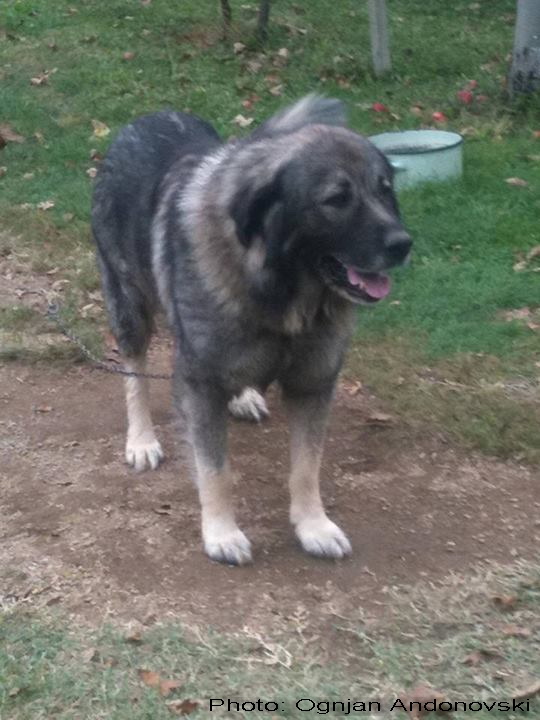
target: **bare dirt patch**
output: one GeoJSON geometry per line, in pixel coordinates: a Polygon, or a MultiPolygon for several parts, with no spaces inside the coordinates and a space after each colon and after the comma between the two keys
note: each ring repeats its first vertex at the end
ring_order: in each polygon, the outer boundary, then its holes
{"type": "MultiPolygon", "coordinates": [[[[343,383],[336,399],[323,467],[323,490],[329,514],[348,532],[355,550],[352,559],[337,563],[312,559],[301,552],[288,525],[286,482],[288,462],[287,433],[277,394],[271,396],[272,417],[259,427],[231,421],[231,456],[238,478],[236,489],[240,523],[254,544],[255,564],[247,568],[229,568],[210,562],[202,552],[197,501],[171,402],[169,382],[153,382],[154,416],[168,458],[160,470],[137,475],[125,466],[123,456],[125,417],[121,379],[82,366],[63,370],[12,364],[0,368],[0,482],[1,486],[0,597],[4,603],[21,602],[59,606],[85,622],[98,623],[109,617],[147,622],[174,616],[189,623],[233,630],[246,626],[289,627],[325,634],[341,615],[351,616],[360,608],[376,608],[393,586],[443,577],[453,570],[464,572],[485,559],[504,563],[534,556],[539,543],[540,473],[534,468],[458,452],[437,435],[420,435],[387,415],[370,395],[343,383]]],[[[167,351],[162,345],[152,364],[158,370],[167,369],[167,351]]]]}

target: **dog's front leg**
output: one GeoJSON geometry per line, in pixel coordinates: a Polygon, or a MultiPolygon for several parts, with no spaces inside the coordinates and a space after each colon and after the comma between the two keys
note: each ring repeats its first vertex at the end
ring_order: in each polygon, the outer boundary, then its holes
{"type": "Polygon", "coordinates": [[[242,565],[252,561],[250,543],[235,521],[233,502],[233,480],[227,459],[227,399],[219,390],[203,385],[184,387],[181,403],[187,423],[190,444],[193,452],[202,516],[202,534],[206,553],[214,560],[232,565],[242,565]]]}
{"type": "Polygon", "coordinates": [[[332,389],[323,392],[298,395],[285,391],[284,395],[289,417],[291,458],[290,489],[291,497],[290,518],[303,549],[313,555],[332,558],[341,558],[351,553],[351,546],[349,540],[340,528],[327,517],[320,495],[319,484],[319,477],[326,425],[332,394],[332,389]]]}

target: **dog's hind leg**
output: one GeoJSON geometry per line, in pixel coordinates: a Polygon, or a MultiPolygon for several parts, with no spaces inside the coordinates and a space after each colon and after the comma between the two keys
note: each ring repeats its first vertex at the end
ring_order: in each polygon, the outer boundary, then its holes
{"type": "Polygon", "coordinates": [[[232,565],[243,565],[252,561],[250,543],[235,521],[233,501],[233,477],[227,461],[227,403],[225,395],[217,388],[204,383],[193,386],[179,382],[175,387],[178,403],[187,423],[189,441],[193,452],[197,484],[201,506],[202,518],[202,532],[205,551],[213,560],[232,565]]]}
{"type": "MultiPolygon", "coordinates": [[[[126,369],[134,374],[144,373],[146,368],[146,356],[153,329],[152,299],[115,268],[124,261],[111,262],[100,254],[98,258],[102,276],[104,297],[106,301],[111,329],[124,359],[126,369]]],[[[155,469],[163,458],[163,452],[154,432],[150,411],[148,379],[134,375],[125,378],[125,388],[128,426],[125,453],[126,461],[139,472],[148,467],[155,469]]]]}
{"type": "Polygon", "coordinates": [[[319,476],[326,424],[332,393],[332,390],[319,393],[297,395],[283,391],[289,417],[291,452],[290,490],[291,496],[290,518],[298,538],[304,550],[313,555],[331,558],[341,558],[351,553],[351,546],[349,540],[340,528],[327,517],[321,499],[319,487],[319,476]]]}
{"type": "MultiPolygon", "coordinates": [[[[151,418],[149,399],[148,379],[135,376],[127,376],[125,380],[125,387],[128,425],[125,455],[127,463],[133,466],[136,471],[142,471],[148,466],[152,469],[156,469],[164,456],[161,446],[155,434],[151,418]]],[[[146,351],[142,356],[126,358],[125,365],[127,370],[134,373],[144,373],[146,369],[146,351]]]]}
{"type": "Polygon", "coordinates": [[[264,398],[256,389],[248,387],[243,390],[240,395],[236,396],[229,402],[228,407],[230,413],[237,419],[259,422],[270,415],[264,398]]]}

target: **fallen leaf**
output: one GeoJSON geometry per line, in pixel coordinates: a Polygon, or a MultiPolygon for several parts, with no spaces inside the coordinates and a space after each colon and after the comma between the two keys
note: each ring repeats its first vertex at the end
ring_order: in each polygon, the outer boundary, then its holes
{"type": "Polygon", "coordinates": [[[159,688],[161,697],[166,697],[171,694],[171,692],[177,690],[183,686],[184,682],[180,680],[161,680],[159,688]]]}
{"type": "Polygon", "coordinates": [[[512,698],[517,700],[530,699],[534,697],[540,693],[540,680],[537,680],[529,686],[517,691],[512,694],[512,698]]]}
{"type": "Polygon", "coordinates": [[[380,412],[375,412],[370,415],[366,420],[367,424],[390,424],[395,422],[395,418],[391,415],[380,412]]]}
{"type": "Polygon", "coordinates": [[[146,686],[154,688],[159,688],[161,681],[161,679],[158,673],[144,669],[138,669],[137,672],[139,678],[146,686]]]}
{"type": "Polygon", "coordinates": [[[361,381],[356,381],[351,387],[349,390],[349,395],[354,396],[358,395],[362,390],[363,389],[363,385],[361,381]]]}
{"type": "Polygon", "coordinates": [[[100,121],[96,120],[92,120],[93,131],[93,135],[98,138],[104,138],[110,134],[110,128],[104,123],[100,121]]]}
{"type": "Polygon", "coordinates": [[[518,187],[527,187],[529,183],[525,180],[521,178],[515,177],[509,177],[511,178],[506,178],[505,181],[508,185],[518,187]]]}
{"type": "Polygon", "coordinates": [[[474,99],[474,94],[469,90],[465,89],[457,92],[457,97],[459,101],[463,104],[468,105],[472,103],[474,99]]]}
{"type": "Polygon", "coordinates": [[[240,127],[243,128],[249,127],[253,122],[254,118],[247,117],[243,116],[245,115],[239,114],[231,121],[240,127]]]}
{"type": "MultiPolygon", "coordinates": [[[[162,697],[166,697],[172,693],[173,691],[178,689],[184,685],[184,680],[176,680],[162,679],[158,673],[140,668],[137,672],[140,679],[146,686],[157,689],[162,697]]],[[[191,701],[195,702],[199,703],[199,701],[191,701]]]]}
{"type": "Polygon", "coordinates": [[[47,84],[50,76],[50,71],[45,71],[35,76],[30,79],[30,83],[35,86],[41,86],[47,84]]]}
{"type": "Polygon", "coordinates": [[[516,595],[499,595],[492,598],[494,603],[499,609],[506,610],[510,610],[514,609],[517,605],[519,600],[516,595]]]}
{"type": "Polygon", "coordinates": [[[97,175],[97,168],[93,167],[91,167],[86,170],[86,174],[87,174],[89,178],[94,179],[97,175]]]}
{"type": "Polygon", "coordinates": [[[532,636],[532,631],[528,628],[523,627],[513,624],[508,624],[501,628],[503,634],[509,637],[528,638],[532,636]]]}
{"type": "Polygon", "coordinates": [[[186,715],[190,714],[199,708],[201,704],[201,700],[187,699],[182,700],[178,700],[167,702],[166,705],[170,712],[177,715],[186,715]]]}
{"type": "Polygon", "coordinates": [[[540,245],[538,245],[534,247],[527,253],[526,258],[526,259],[529,263],[533,258],[540,257],[540,245]]]}
{"type": "Polygon", "coordinates": [[[444,113],[440,111],[436,111],[432,113],[432,119],[436,122],[441,123],[445,123],[449,120],[448,119],[444,113]]]}
{"type": "Polygon", "coordinates": [[[280,84],[269,88],[269,93],[274,96],[278,97],[282,95],[284,87],[283,84],[280,84]]]}
{"type": "Polygon", "coordinates": [[[482,662],[502,658],[501,654],[496,651],[489,649],[480,648],[480,649],[474,651],[465,657],[462,662],[463,664],[471,666],[476,666],[482,662]]]}
{"type": "Polygon", "coordinates": [[[278,50],[277,55],[279,57],[283,59],[288,59],[290,54],[289,50],[287,48],[283,47],[278,50]]]}
{"type": "Polygon", "coordinates": [[[246,44],[239,42],[235,42],[233,45],[233,50],[236,55],[243,53],[246,48],[246,44]]]}
{"type": "Polygon", "coordinates": [[[52,411],[54,409],[50,406],[46,405],[40,405],[35,408],[36,412],[43,413],[48,413],[52,411]]]}
{"type": "Polygon", "coordinates": [[[532,136],[533,134],[533,138],[538,139],[540,139],[540,130],[535,130],[537,131],[533,131],[532,136]]]}
{"type": "Polygon", "coordinates": [[[2,177],[6,175],[7,171],[7,167],[5,166],[0,166],[0,177],[2,177]]]}
{"type": "Polygon", "coordinates": [[[0,147],[1,145],[1,141],[4,141],[4,143],[11,142],[22,143],[26,140],[24,137],[13,130],[9,124],[0,124],[0,147]]]}
{"type": "Polygon", "coordinates": [[[100,654],[96,648],[92,647],[82,652],[82,658],[84,662],[99,662],[101,658],[100,654]]]}
{"type": "Polygon", "coordinates": [[[131,51],[127,51],[123,53],[122,57],[123,61],[130,61],[134,59],[136,54],[134,54],[136,53],[131,51]]]}
{"type": "Polygon", "coordinates": [[[54,207],[55,206],[55,202],[51,200],[47,200],[39,203],[38,203],[36,207],[41,210],[45,211],[50,209],[54,207]]]}

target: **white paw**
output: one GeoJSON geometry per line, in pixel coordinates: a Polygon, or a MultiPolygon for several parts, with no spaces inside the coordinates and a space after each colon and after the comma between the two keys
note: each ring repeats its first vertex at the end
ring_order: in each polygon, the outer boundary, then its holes
{"type": "Polygon", "coordinates": [[[241,530],[233,522],[224,524],[218,521],[211,523],[206,523],[203,529],[203,536],[205,551],[210,558],[216,561],[230,565],[244,565],[252,562],[252,558],[250,542],[241,530]]]}
{"type": "Polygon", "coordinates": [[[339,559],[351,554],[352,550],[351,545],[348,539],[341,529],[324,515],[314,518],[306,518],[301,520],[297,523],[295,528],[297,536],[304,550],[310,554],[320,557],[339,559]]]}
{"type": "Polygon", "coordinates": [[[245,388],[239,396],[234,397],[229,403],[228,408],[231,414],[238,419],[254,421],[259,422],[270,414],[269,413],[264,397],[256,390],[252,388],[245,388]]]}
{"type": "Polygon", "coordinates": [[[128,438],[126,445],[125,456],[127,463],[132,466],[138,472],[142,471],[149,467],[153,470],[157,468],[160,463],[164,458],[164,454],[160,444],[153,433],[144,433],[134,438],[128,438]]]}

